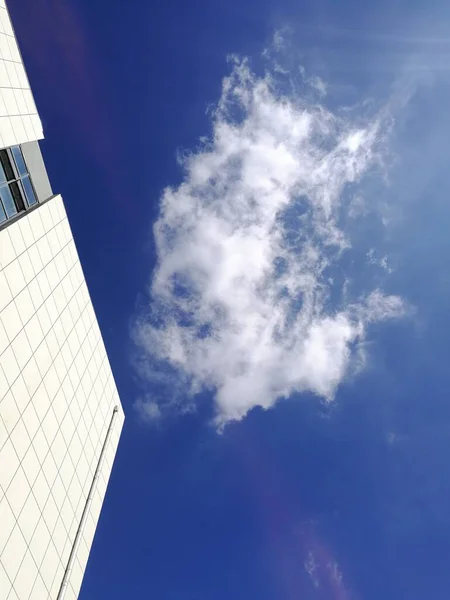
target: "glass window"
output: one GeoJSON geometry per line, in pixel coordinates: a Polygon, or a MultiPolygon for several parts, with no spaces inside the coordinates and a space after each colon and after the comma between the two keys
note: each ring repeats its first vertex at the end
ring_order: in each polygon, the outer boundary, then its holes
{"type": "Polygon", "coordinates": [[[16,206],[18,212],[21,212],[25,210],[25,206],[22,188],[17,181],[9,183],[10,190],[15,202],[16,206]]]}
{"type": "Polygon", "coordinates": [[[1,161],[0,164],[0,184],[3,183],[5,183],[7,181],[5,173],[1,161]]]}
{"type": "Polygon", "coordinates": [[[8,217],[14,216],[18,212],[15,204],[10,190],[8,185],[4,185],[0,187],[0,196],[5,211],[8,217]]]}
{"type": "Polygon", "coordinates": [[[22,178],[22,182],[25,193],[26,198],[29,206],[31,206],[37,203],[33,187],[30,180],[29,176],[27,175],[27,176],[22,178]]]}
{"type": "Polygon", "coordinates": [[[12,147],[0,150],[0,223],[28,209],[27,208],[37,204],[38,200],[30,177],[27,168],[20,145],[12,147]]]}
{"type": "Polygon", "coordinates": [[[18,171],[21,176],[29,174],[28,173],[27,168],[24,161],[23,157],[22,152],[19,146],[15,146],[11,148],[14,158],[16,165],[18,171]]]}
{"type": "Polygon", "coordinates": [[[6,176],[6,180],[9,181],[16,179],[12,165],[7,150],[0,150],[0,159],[4,172],[6,176]]]}
{"type": "Polygon", "coordinates": [[[3,208],[1,201],[0,202],[0,223],[4,222],[7,218],[7,217],[3,208]]]}

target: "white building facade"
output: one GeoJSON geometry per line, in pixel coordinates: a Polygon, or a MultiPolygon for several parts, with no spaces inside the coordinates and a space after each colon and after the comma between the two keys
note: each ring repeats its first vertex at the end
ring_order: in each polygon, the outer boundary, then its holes
{"type": "Polygon", "coordinates": [[[4,0],[0,0],[0,600],[75,600],[78,595],[124,421],[124,416],[61,196],[52,193],[37,140],[44,137],[4,0]]]}

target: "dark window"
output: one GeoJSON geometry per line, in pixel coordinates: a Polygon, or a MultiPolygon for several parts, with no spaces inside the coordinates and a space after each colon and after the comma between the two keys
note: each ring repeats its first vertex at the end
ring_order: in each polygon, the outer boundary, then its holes
{"type": "Polygon", "coordinates": [[[9,186],[16,206],[18,210],[18,212],[24,211],[25,210],[25,206],[23,194],[21,190],[21,185],[19,189],[19,185],[18,181],[14,181],[9,184],[9,186]]]}
{"type": "Polygon", "coordinates": [[[35,192],[30,178],[27,169],[20,146],[15,146],[8,149],[4,149],[0,150],[0,223],[12,217],[18,213],[25,211],[29,207],[37,203],[35,192]]]}
{"type": "Polygon", "coordinates": [[[14,171],[8,150],[0,150],[0,159],[6,179],[6,181],[10,181],[16,179],[14,171]]]}

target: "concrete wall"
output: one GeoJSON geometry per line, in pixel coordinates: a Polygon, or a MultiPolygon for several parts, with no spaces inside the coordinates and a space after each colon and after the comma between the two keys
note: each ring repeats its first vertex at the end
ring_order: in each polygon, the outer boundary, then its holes
{"type": "Polygon", "coordinates": [[[39,202],[42,202],[52,196],[53,194],[51,186],[43,159],[38,141],[33,141],[21,145],[22,153],[30,175],[39,202]]]}

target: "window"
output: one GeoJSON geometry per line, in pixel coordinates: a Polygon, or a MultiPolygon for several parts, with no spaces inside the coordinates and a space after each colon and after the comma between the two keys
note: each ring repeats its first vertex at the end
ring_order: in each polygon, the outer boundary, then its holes
{"type": "Polygon", "coordinates": [[[23,156],[20,146],[14,146],[10,148],[0,150],[0,224],[20,213],[25,211],[30,207],[37,203],[37,200],[23,156]]]}

